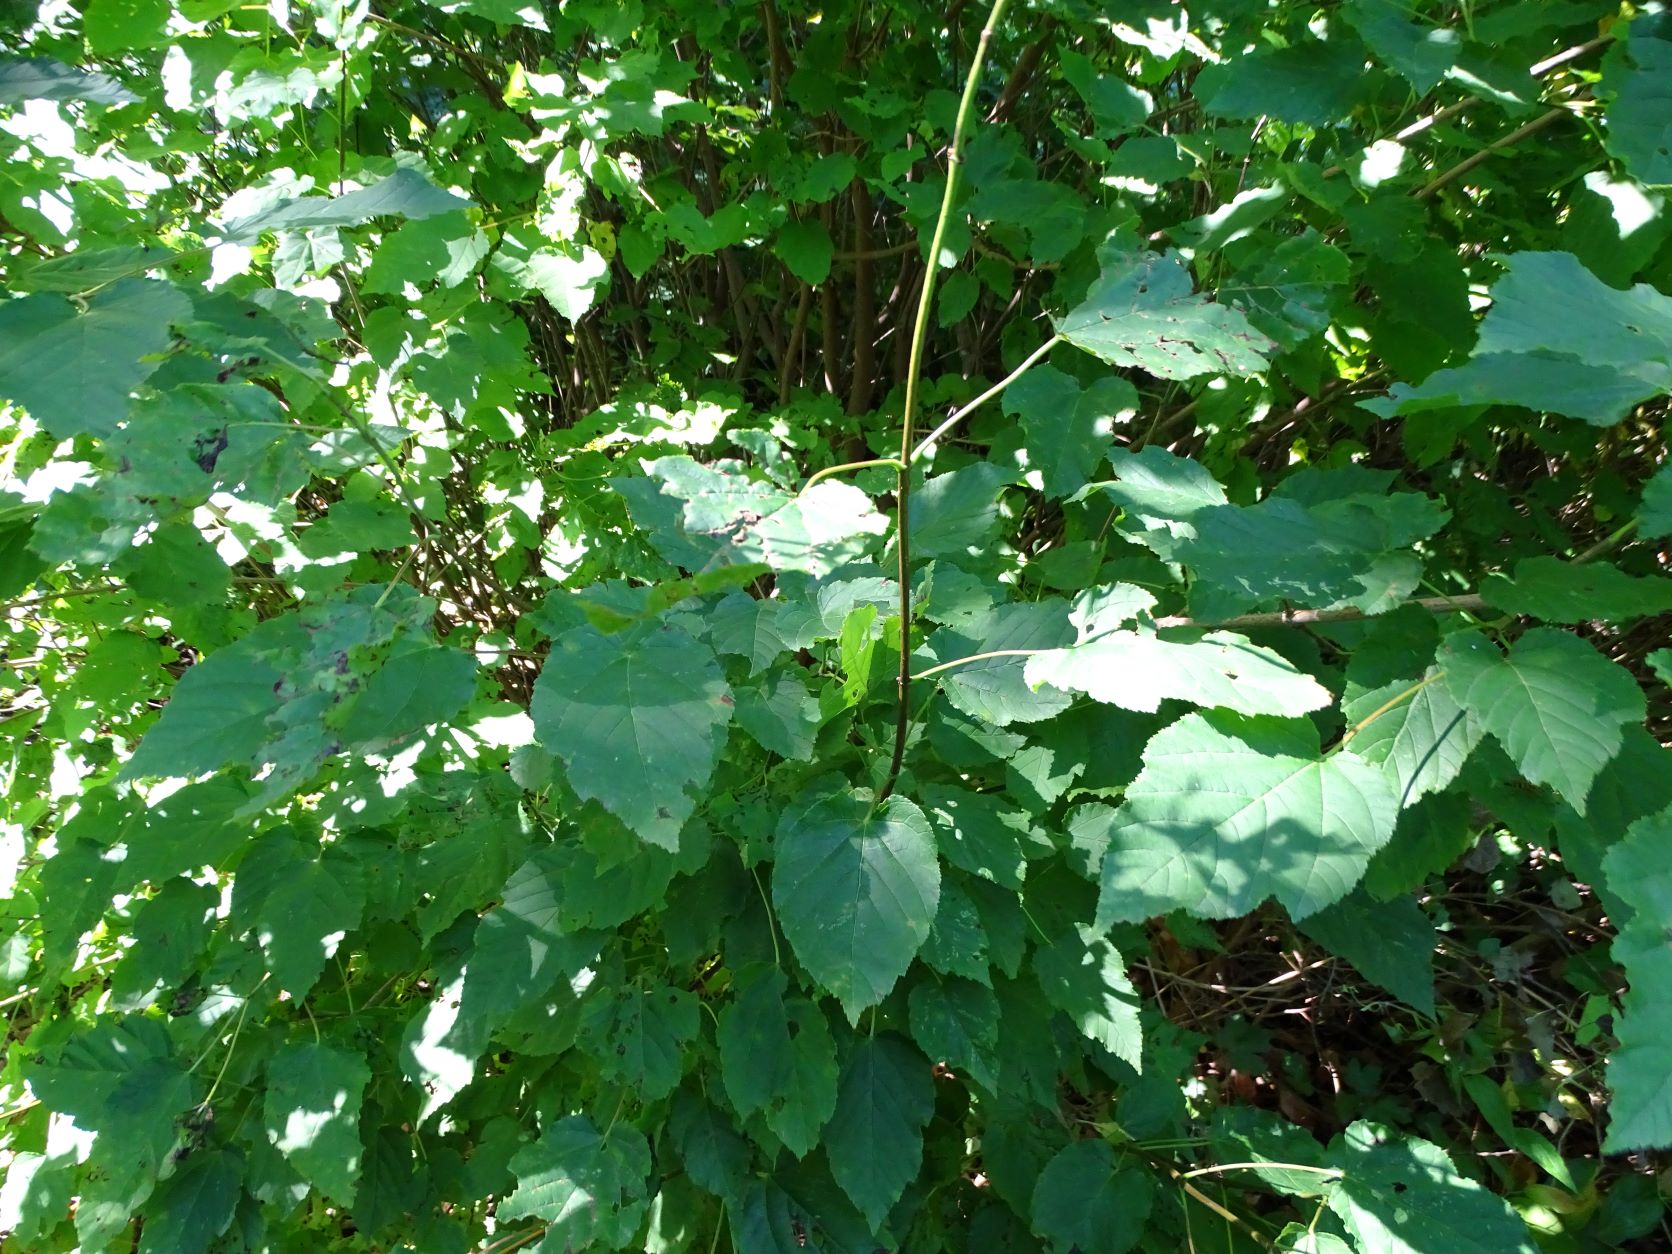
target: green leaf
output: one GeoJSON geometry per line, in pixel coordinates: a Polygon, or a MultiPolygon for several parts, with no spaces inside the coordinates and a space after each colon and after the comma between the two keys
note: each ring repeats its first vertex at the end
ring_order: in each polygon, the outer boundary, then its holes
{"type": "Polygon", "coordinates": [[[1658,538],[1672,535],[1672,465],[1664,465],[1644,485],[1637,517],[1640,534],[1645,538],[1658,538]]]}
{"type": "Polygon", "coordinates": [[[1641,183],[1652,186],[1672,186],[1672,119],[1672,89],[1667,86],[1672,73],[1672,40],[1664,21],[1657,25],[1647,20],[1630,24],[1626,39],[1605,58],[1598,95],[1607,101],[1605,143],[1610,153],[1641,183]]]}
{"type": "Polygon", "coordinates": [[[1568,252],[1521,252],[1505,258],[1505,272],[1492,289],[1493,304],[1482,321],[1473,355],[1466,365],[1438,372],[1416,388],[1396,384],[1385,401],[1366,401],[1365,407],[1384,416],[1418,413],[1427,408],[1505,403],[1565,415],[1601,426],[1613,425],[1640,402],[1672,389],[1672,298],[1643,283],[1623,292],[1607,286],[1568,252]]]}
{"type": "Polygon", "coordinates": [[[509,1164],[517,1179],[517,1189],[498,1204],[498,1215],[506,1221],[535,1217],[546,1225],[545,1244],[555,1250],[584,1248],[596,1244],[608,1250],[627,1247],[641,1223],[648,1204],[646,1182],[651,1169],[650,1148],[643,1135],[624,1123],[615,1123],[602,1135],[586,1115],[572,1114],[548,1124],[538,1139],[517,1152],[509,1164]]]}
{"type": "Polygon", "coordinates": [[[917,805],[897,795],[873,806],[870,792],[854,789],[830,796],[807,797],[788,807],[778,825],[772,892],[779,923],[803,967],[841,1003],[850,1021],[888,994],[926,939],[939,902],[941,881],[934,835],[917,805]]]}
{"type": "Polygon", "coordinates": [[[733,701],[712,652],[673,624],[652,622],[610,637],[587,625],[558,638],[535,686],[530,712],[541,743],[563,762],[569,784],[581,798],[598,801],[644,841],[671,850],[677,849],[680,830],[695,808],[695,791],[708,781],[719,758],[733,701]]]}
{"type": "Polygon", "coordinates": [[[1136,389],[1125,379],[1107,376],[1084,389],[1070,376],[1050,366],[1037,366],[1004,391],[1003,402],[1005,412],[1019,416],[1026,439],[1030,469],[1038,472],[1043,490],[1051,497],[1068,497],[1085,486],[1112,448],[1115,423],[1133,417],[1139,404],[1136,389]]]}
{"type": "Polygon", "coordinates": [[[307,995],[346,934],[359,926],[364,905],[364,886],[343,860],[321,856],[283,828],[257,841],[244,856],[236,872],[232,916],[236,924],[251,931],[260,946],[277,987],[297,998],[307,995]]]}
{"type": "Polygon", "coordinates": [[[1645,697],[1629,673],[1574,636],[1552,629],[1538,628],[1525,633],[1511,648],[1507,657],[1477,631],[1459,632],[1446,639],[1438,664],[1446,671],[1445,685],[1453,696],[1501,744],[1529,781],[1551,785],[1582,815],[1593,779],[1620,748],[1624,725],[1644,719],[1645,697]]]}
{"type": "Polygon", "coordinates": [[[160,1130],[164,1146],[173,1140],[173,1119],[191,1102],[192,1078],[176,1063],[166,1028],[158,1019],[130,1017],[101,1017],[94,1025],[71,1036],[54,1056],[36,1057],[26,1071],[31,1091],[52,1109],[73,1117],[84,1127],[119,1139],[124,1131],[143,1128],[143,1140],[156,1142],[160,1130]]]}
{"type": "Polygon", "coordinates": [[[1420,581],[1422,566],[1406,552],[1414,542],[1440,529],[1448,514],[1428,498],[1409,492],[1387,496],[1355,494],[1311,505],[1276,493],[1254,506],[1214,506],[1191,514],[1188,532],[1157,549],[1158,554],[1184,562],[1195,576],[1190,595],[1191,607],[1199,616],[1218,619],[1286,600],[1322,609],[1346,604],[1371,613],[1382,613],[1402,601],[1420,581]],[[1391,567],[1384,564],[1388,554],[1405,558],[1391,567]]]}
{"type": "Polygon", "coordinates": [[[1099,73],[1091,58],[1065,48],[1059,55],[1059,67],[1063,77],[1083,100],[1090,112],[1100,138],[1114,138],[1130,132],[1146,119],[1153,110],[1153,102],[1148,94],[1127,83],[1119,75],[1099,73]]]}
{"type": "Polygon", "coordinates": [[[997,498],[1004,487],[1013,482],[1012,474],[985,460],[946,474],[933,475],[913,492],[910,519],[911,554],[914,561],[945,557],[967,557],[980,553],[990,541],[998,523],[997,498]]]}
{"type": "Polygon", "coordinates": [[[1013,891],[1021,890],[1027,863],[1022,843],[1028,834],[1028,819],[1023,812],[996,795],[978,793],[954,786],[931,784],[923,788],[923,803],[937,835],[940,851],[953,866],[1013,891]]]}
{"type": "Polygon", "coordinates": [[[0,302],[0,395],[21,404],[49,432],[61,439],[79,435],[112,436],[128,413],[130,393],[154,373],[160,363],[144,359],[163,352],[169,345],[172,327],[189,319],[192,306],[185,295],[168,283],[123,278],[87,300],[84,312],[57,295],[41,294],[0,302]]]}
{"type": "Polygon", "coordinates": [[[231,1225],[242,1193],[243,1161],[238,1153],[224,1149],[200,1149],[161,1187],[148,1205],[138,1254],[206,1254],[231,1225]]]}
{"type": "Polygon", "coordinates": [[[1193,90],[1208,115],[1223,118],[1265,118],[1321,128],[1337,124],[1337,120],[1351,113],[1365,86],[1364,49],[1349,39],[1336,38],[1327,42],[1309,38],[1286,48],[1265,48],[1203,67],[1193,90]]]}
{"type": "Polygon", "coordinates": [[[135,102],[141,98],[107,75],[82,71],[47,57],[0,57],[0,105],[29,100],[79,100],[108,105],[121,105],[135,102]]]}
{"type": "Polygon", "coordinates": [[[590,991],[583,1010],[582,1029],[597,1046],[595,1056],[604,1077],[623,1083],[647,1101],[658,1101],[676,1088],[685,1069],[685,1052],[700,1030],[697,999],[688,991],[663,985],[626,984],[617,988],[602,986],[590,991]]]}
{"type": "Polygon", "coordinates": [[[738,591],[725,597],[708,615],[709,636],[716,652],[748,658],[750,665],[750,675],[759,674],[790,647],[780,627],[781,606],[778,602],[753,598],[738,591]]]}
{"type": "Polygon", "coordinates": [[[1262,372],[1272,343],[1250,326],[1240,312],[1193,294],[1189,273],[1175,255],[1128,251],[1113,239],[1098,250],[1103,272],[1081,304],[1055,325],[1063,338],[1116,367],[1138,367],[1161,378],[1181,380],[1212,373],[1242,377],[1262,372]]]}
{"type": "Polygon", "coordinates": [[[284,1046],[267,1063],[267,1083],[263,1111],[263,1125],[268,1139],[312,1186],[329,1200],[352,1206],[361,1170],[363,1150],[360,1134],[361,1106],[372,1074],[363,1055],[332,1044],[308,1042],[284,1046]]]}
{"type": "Polygon", "coordinates": [[[175,687],[162,717],[141,742],[124,769],[125,778],[180,777],[204,774],[257,757],[269,739],[268,719],[276,712],[279,702],[274,693],[284,677],[257,651],[236,645],[207,657],[190,668],[175,687]]]}
{"type": "Polygon", "coordinates": [[[1459,1175],[1445,1151],[1427,1141],[1371,1123],[1355,1122],[1332,1143],[1325,1162],[1344,1173],[1328,1194],[1327,1205],[1343,1222],[1361,1254],[1425,1254],[1440,1249],[1465,1254],[1532,1254],[1535,1249],[1521,1220],[1509,1204],[1474,1181],[1459,1175]]]}
{"type": "Polygon", "coordinates": [[[1178,540],[1195,536],[1189,521],[1204,510],[1228,504],[1224,489],[1199,462],[1184,458],[1152,444],[1135,454],[1118,448],[1108,455],[1116,476],[1113,481],[1095,484],[1090,488],[1122,508],[1143,542],[1165,559],[1169,559],[1178,540]]]}
{"type": "Polygon", "coordinates": [[[1346,8],[1347,18],[1378,58],[1405,77],[1419,94],[1428,93],[1455,63],[1463,41],[1455,30],[1432,27],[1410,20],[1409,11],[1392,0],[1353,0],[1346,8]]]}
{"type": "Polygon", "coordinates": [[[1071,1018],[1079,1032],[1134,1068],[1141,1071],[1142,1040],[1139,1021],[1139,994],[1126,974],[1124,959],[1109,941],[1090,928],[1080,926],[1035,951],[1032,965],[1047,999],[1071,1018]]]}
{"type": "Polygon", "coordinates": [[[990,960],[980,912],[957,877],[948,877],[942,881],[939,903],[929,933],[919,953],[920,960],[932,970],[949,975],[960,975],[984,984],[990,983],[990,960]]]}
{"type": "Polygon", "coordinates": [[[339,729],[343,741],[373,752],[384,752],[430,725],[444,723],[467,704],[475,689],[476,659],[462,650],[437,646],[418,636],[403,636],[379,667],[366,681],[339,729]]]}
{"type": "Polygon", "coordinates": [[[362,188],[335,196],[301,195],[274,201],[252,211],[237,213],[225,219],[221,228],[227,241],[254,242],[264,233],[332,226],[352,226],[390,215],[419,220],[469,208],[472,203],[435,186],[424,175],[405,167],[362,188]]]}
{"type": "Polygon", "coordinates": [[[825,282],[829,275],[834,254],[834,245],[826,228],[817,218],[789,222],[782,228],[774,245],[774,250],[795,277],[806,283],[816,286],[825,282]]]}
{"type": "Polygon", "coordinates": [[[1612,1097],[1604,1152],[1615,1153],[1672,1146],[1672,1019],[1664,994],[1672,975],[1672,951],[1667,942],[1667,928],[1672,925],[1672,866],[1665,853],[1672,844],[1672,809],[1636,821],[1603,861],[1609,887],[1633,912],[1613,942],[1613,958],[1624,967],[1628,985],[1615,1031],[1619,1044],[1608,1060],[1607,1083],[1612,1097]]]}
{"type": "Polygon", "coordinates": [[[1098,926],[1184,909],[1197,917],[1220,918],[1245,914],[1273,895],[1299,920],[1343,898],[1360,879],[1371,856],[1391,837],[1398,805],[1385,775],[1347,750],[1319,759],[1314,732],[1293,724],[1250,724],[1233,736],[1201,715],[1190,715],[1156,735],[1145,750],[1144,767],[1113,818],[1109,846],[1102,860],[1098,926]]]}
{"type": "Polygon", "coordinates": [[[768,1127],[796,1157],[803,1157],[818,1143],[818,1133],[835,1109],[838,1077],[835,1046],[827,1024],[815,1005],[801,997],[786,1000],[787,980],[775,966],[740,975],[737,997],[720,1015],[715,1037],[720,1051],[721,1072],[728,1096],[744,1117],[763,1111],[768,1127]]]}
{"type": "Polygon", "coordinates": [[[1405,896],[1382,902],[1371,897],[1361,888],[1328,908],[1308,917],[1299,925],[1302,931],[1332,952],[1348,960],[1359,972],[1424,1014],[1432,1018],[1436,1012],[1433,959],[1438,937],[1433,924],[1414,898],[1405,896]]]}
{"type": "Polygon", "coordinates": [[[594,306],[609,277],[608,261],[596,250],[584,245],[574,250],[541,249],[516,262],[496,258],[523,287],[541,293],[562,316],[572,322],[579,320],[594,306]]]}
{"type": "Polygon", "coordinates": [[[1594,620],[1617,621],[1660,614],[1672,609],[1672,579],[1661,577],[1635,578],[1602,561],[1581,565],[1550,557],[1533,557],[1517,562],[1512,578],[1497,574],[1483,581],[1479,592],[1489,607],[1554,623],[1576,623],[1594,620]]]}
{"type": "Polygon", "coordinates": [[[959,977],[924,980],[914,986],[908,999],[909,1019],[912,1035],[927,1056],[969,1076],[974,1082],[992,1093],[997,1091],[999,1004],[991,989],[975,981],[959,977]]]}
{"type": "Polygon", "coordinates": [[[167,0],[91,0],[86,10],[83,29],[90,50],[101,56],[117,55],[131,50],[155,47],[167,42],[166,27],[171,14],[171,7],[167,0]]]}
{"type": "Polygon", "coordinates": [[[1419,680],[1397,680],[1347,698],[1342,702],[1342,715],[1355,730],[1350,740],[1354,752],[1365,761],[1381,765],[1394,788],[1402,808],[1448,786],[1455,779],[1485,730],[1478,716],[1460,706],[1443,680],[1443,673],[1432,668],[1419,680]]]}
{"type": "Polygon", "coordinates": [[[49,1109],[72,1117],[80,1128],[98,1133],[89,1161],[90,1171],[82,1177],[75,1229],[84,1247],[108,1243],[146,1200],[179,1141],[178,1122],[201,1091],[189,1072],[174,1059],[167,1030],[160,1021],[133,1016],[123,1019],[103,1017],[90,1028],[73,1034],[54,1054],[37,1055],[25,1073],[32,1091],[49,1109]]]}
{"type": "Polygon", "coordinates": [[[857,1042],[841,1077],[835,1112],[826,1128],[823,1142],[834,1178],[875,1231],[880,1231],[889,1211],[918,1172],[923,1150],[922,1131],[934,1112],[935,1100],[929,1062],[899,1037],[887,1034],[857,1042]]]}
{"type": "MultiPolygon", "coordinates": [[[[1033,681],[1023,669],[1035,660],[1018,656],[993,657],[958,667],[936,678],[950,703],[957,709],[996,725],[1036,722],[1056,716],[1068,708],[1073,698],[1066,692],[1045,688],[1046,678],[1033,681]]],[[[959,621],[955,628],[943,628],[932,635],[926,650],[937,664],[1002,650],[1049,649],[1067,643],[1074,637],[1066,602],[1049,598],[1032,603],[1009,603],[959,621]]]]}
{"type": "Polygon", "coordinates": [[[488,253],[489,241],[484,233],[475,229],[463,213],[407,222],[382,239],[367,270],[363,291],[400,295],[409,282],[421,287],[433,279],[446,288],[455,287],[471,276],[488,253]]]}
{"type": "Polygon", "coordinates": [[[1153,1202],[1154,1185],[1150,1175],[1117,1158],[1109,1144],[1102,1140],[1077,1140],[1057,1152],[1041,1171],[1032,1197],[1031,1228],[1054,1250],[1066,1254],[1124,1254],[1139,1243],[1153,1202]]]}
{"type": "Polygon", "coordinates": [[[1155,712],[1164,700],[1185,700],[1204,707],[1221,707],[1245,714],[1300,715],[1330,704],[1329,692],[1282,657],[1231,632],[1211,632],[1193,641],[1163,640],[1152,633],[1116,631],[1075,647],[1044,652],[1026,660],[1025,673],[1028,684],[1049,684],[1066,691],[1083,691],[1098,701],[1139,712],[1155,712]]]}
{"type": "Polygon", "coordinates": [[[823,720],[818,700],[801,677],[798,668],[786,667],[770,672],[759,684],[736,689],[736,723],[765,748],[787,759],[813,761],[816,733],[823,720]]]}

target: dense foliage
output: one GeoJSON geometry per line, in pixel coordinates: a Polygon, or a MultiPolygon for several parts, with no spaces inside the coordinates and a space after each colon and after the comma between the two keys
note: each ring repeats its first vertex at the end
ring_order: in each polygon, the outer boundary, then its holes
{"type": "Polygon", "coordinates": [[[9,1029],[0,1086],[0,1224],[8,1251],[503,1250],[1569,1252],[1664,1247],[1662,1148],[1672,1144],[1672,771],[1668,764],[1672,495],[1662,427],[1672,383],[1672,15],[1593,0],[1206,1],[932,0],[32,0],[7,7],[0,64],[0,996],[9,1029]]]}

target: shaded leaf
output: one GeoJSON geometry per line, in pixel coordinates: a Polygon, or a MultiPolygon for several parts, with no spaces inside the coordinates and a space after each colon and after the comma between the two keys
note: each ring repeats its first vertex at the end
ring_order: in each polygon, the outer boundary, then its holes
{"type": "Polygon", "coordinates": [[[563,762],[569,784],[580,797],[599,801],[643,840],[669,850],[677,849],[680,830],[695,808],[694,792],[708,781],[719,758],[733,701],[711,651],[671,623],[651,623],[608,637],[588,625],[565,633],[555,644],[535,686],[530,712],[542,744],[563,762]]]}
{"type": "Polygon", "coordinates": [[[309,1042],[282,1047],[269,1061],[262,1122],[269,1140],[326,1198],[344,1205],[353,1205],[361,1169],[363,1150],[359,1126],[364,1093],[372,1075],[363,1056],[335,1045],[309,1042]]]}
{"type": "Polygon", "coordinates": [[[851,1021],[887,995],[927,938],[940,896],[941,879],[933,833],[917,805],[897,795],[873,807],[868,791],[854,790],[801,801],[787,809],[778,825],[772,894],[779,921],[799,961],[825,989],[838,998],[851,1021]]]}
{"type": "Polygon", "coordinates": [[[824,1144],[834,1178],[875,1230],[879,1230],[891,1208],[917,1173],[922,1159],[922,1130],[934,1112],[934,1096],[929,1063],[902,1039],[887,1034],[857,1042],[842,1074],[835,1112],[825,1130],[824,1144]]]}

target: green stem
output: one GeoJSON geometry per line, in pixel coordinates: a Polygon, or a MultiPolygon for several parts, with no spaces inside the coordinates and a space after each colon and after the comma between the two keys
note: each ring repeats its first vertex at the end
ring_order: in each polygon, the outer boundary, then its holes
{"type": "Polygon", "coordinates": [[[927,266],[916,314],[906,372],[897,491],[897,572],[899,588],[899,634],[898,709],[892,758],[887,777],[877,796],[879,803],[891,794],[900,774],[909,725],[911,595],[909,538],[910,468],[914,454],[914,428],[922,363],[941,252],[955,200],[964,139],[973,114],[979,78],[991,38],[1008,4],[1008,0],[994,0],[977,42],[966,79],[947,156],[946,183],[927,258],[927,266]]]}
{"type": "Polygon", "coordinates": [[[954,412],[912,450],[911,460],[915,462],[944,435],[976,409],[1005,390],[1047,354],[1061,340],[1061,336],[1053,336],[1027,357],[1014,371],[954,412]]]}
{"type": "Polygon", "coordinates": [[[897,472],[905,469],[902,463],[894,458],[877,458],[844,463],[824,468],[811,476],[799,491],[804,493],[822,479],[850,471],[883,466],[893,467],[897,472]]]}
{"type": "Polygon", "coordinates": [[[1639,519],[1635,516],[1609,535],[1576,556],[1573,560],[1572,565],[1578,565],[1588,562],[1609,551],[1634,531],[1638,525],[1639,519]]]}
{"type": "Polygon", "coordinates": [[[1343,736],[1337,747],[1342,747],[1382,716],[1419,692],[1428,685],[1444,677],[1444,671],[1437,671],[1403,690],[1385,702],[1349,729],[1343,736]]]}
{"type": "Polygon", "coordinates": [[[923,680],[951,670],[980,661],[1013,657],[1030,657],[1041,653],[1055,651],[1051,649],[1000,649],[958,658],[935,666],[910,677],[915,680],[923,680]]]}

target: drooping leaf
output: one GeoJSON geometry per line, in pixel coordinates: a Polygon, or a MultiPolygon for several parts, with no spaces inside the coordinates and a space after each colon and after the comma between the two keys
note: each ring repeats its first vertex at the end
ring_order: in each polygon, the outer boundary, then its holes
{"type": "Polygon", "coordinates": [[[1438,937],[1432,922],[1413,898],[1405,896],[1379,902],[1361,889],[1301,922],[1301,930],[1331,951],[1347,959],[1359,972],[1424,1014],[1432,1017],[1436,1010],[1433,959],[1438,937]]]}
{"type": "Polygon", "coordinates": [[[1145,750],[1144,766],[1112,820],[1109,846],[1102,860],[1099,926],[1183,909],[1202,918],[1241,916],[1272,895],[1298,920],[1342,899],[1360,879],[1370,858],[1393,834],[1398,804],[1385,775],[1347,750],[1320,759],[1310,730],[1294,724],[1250,725],[1239,734],[1226,733],[1202,715],[1191,715],[1156,735],[1145,750]]]}
{"type": "Polygon", "coordinates": [[[1111,1146],[1103,1140],[1078,1140],[1058,1151],[1040,1174],[1032,1197],[1031,1228],[1047,1241],[1049,1249],[1067,1254],[1125,1254],[1140,1242],[1151,1207],[1154,1190],[1151,1178],[1138,1168],[1118,1160],[1111,1146]]]}
{"type": "Polygon", "coordinates": [[[1665,811],[1636,821],[1603,861],[1609,887],[1633,912],[1613,944],[1613,958],[1624,966],[1629,987],[1616,1028],[1619,1045],[1608,1060],[1607,1077],[1611,1098],[1605,1149],[1610,1153],[1672,1146],[1672,1029],[1662,991],[1672,974],[1672,951],[1667,942],[1667,927],[1672,924],[1672,867],[1665,855],[1672,838],[1672,811],[1665,811]]]}
{"type": "Polygon", "coordinates": [[[1524,633],[1505,656],[1481,634],[1469,630],[1448,637],[1438,663],[1446,672],[1445,683],[1453,698],[1496,738],[1529,781],[1551,785],[1582,815],[1592,780],[1619,749],[1625,724],[1643,719],[1645,696],[1627,671],[1601,656],[1592,646],[1562,631],[1541,628],[1524,633]]]}
{"type": "Polygon", "coordinates": [[[343,1205],[353,1205],[361,1169],[363,1150],[359,1126],[364,1092],[372,1077],[363,1055],[337,1046],[311,1041],[284,1046],[267,1062],[267,1083],[262,1120],[268,1139],[300,1173],[326,1197],[343,1205]]]}
{"type": "Polygon", "coordinates": [[[825,1130],[824,1141],[833,1176],[875,1231],[880,1229],[886,1216],[918,1169],[922,1154],[922,1130],[934,1112],[934,1096],[929,1063],[916,1050],[896,1036],[888,1034],[860,1041],[853,1049],[841,1078],[835,1112],[825,1130]]]}
{"type": "Polygon", "coordinates": [[[1661,577],[1634,577],[1605,562],[1597,561],[1581,565],[1550,557],[1533,557],[1517,562],[1512,577],[1496,574],[1483,581],[1479,592],[1486,604],[1510,614],[1524,615],[1553,623],[1575,623],[1594,620],[1617,621],[1665,613],[1672,609],[1672,579],[1661,577]]]}
{"type": "Polygon", "coordinates": [[[28,100],[84,100],[92,103],[119,105],[135,102],[140,98],[107,75],[85,72],[48,57],[0,57],[0,103],[8,104],[28,100]]]}
{"type": "Polygon", "coordinates": [[[698,1034],[698,1002],[688,990],[632,984],[617,989],[600,988],[587,997],[580,1024],[588,1039],[597,1042],[597,1056],[602,1073],[643,1095],[645,1101],[661,1100],[677,1086],[685,1068],[685,1050],[698,1034]]]}
{"type": "Polygon", "coordinates": [[[416,171],[405,167],[360,189],[333,196],[300,195],[272,202],[250,212],[238,212],[224,221],[222,229],[227,240],[253,241],[266,232],[289,231],[328,226],[351,226],[388,215],[418,220],[468,208],[471,203],[438,187],[416,171]]]}
{"type": "Polygon", "coordinates": [[[515,1191],[499,1203],[498,1212],[507,1221],[534,1217],[546,1225],[545,1242],[557,1248],[584,1248],[595,1243],[609,1249],[626,1247],[642,1221],[647,1204],[646,1178],[651,1170],[650,1148],[641,1133],[619,1122],[602,1134],[587,1116],[574,1113],[546,1125],[539,1138],[518,1151],[509,1163],[518,1183],[515,1191]]]}
{"type": "Polygon", "coordinates": [[[888,994],[927,937],[939,901],[941,879],[934,836],[927,820],[914,803],[896,795],[874,807],[869,792],[855,790],[802,800],[786,810],[778,826],[772,893],[779,922],[797,957],[815,979],[842,1003],[850,1021],[888,994]]]}
{"type": "Polygon", "coordinates": [[[775,968],[755,973],[741,984],[736,1000],[720,1014],[716,1035],[726,1093],[745,1117],[761,1110],[771,1131],[798,1157],[805,1156],[817,1142],[818,1133],[835,1109],[838,1076],[835,1047],[828,1028],[816,1006],[802,998],[787,999],[784,973],[775,968]]]}
{"type": "Polygon", "coordinates": [[[677,849],[680,830],[695,808],[694,790],[706,783],[717,764],[733,702],[712,652],[671,623],[650,623],[610,637],[587,625],[564,634],[555,644],[537,682],[530,711],[541,743],[563,762],[569,784],[580,797],[599,801],[643,840],[666,849],[677,849]]]}
{"type": "Polygon", "coordinates": [[[1079,1032],[1141,1072],[1142,1040],[1138,1013],[1139,997],[1125,970],[1125,961],[1111,943],[1090,928],[1079,927],[1034,952],[1033,967],[1047,999],[1071,1018],[1079,1032]]]}
{"type": "Polygon", "coordinates": [[[814,285],[822,284],[829,275],[834,253],[834,244],[822,223],[814,219],[788,223],[780,232],[773,249],[793,274],[803,282],[814,285]]]}

